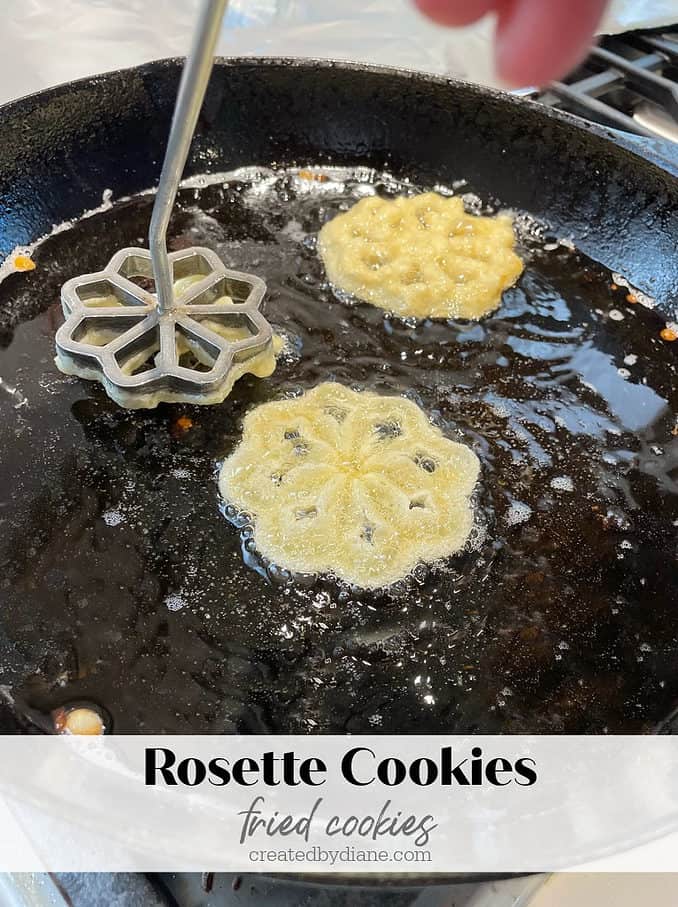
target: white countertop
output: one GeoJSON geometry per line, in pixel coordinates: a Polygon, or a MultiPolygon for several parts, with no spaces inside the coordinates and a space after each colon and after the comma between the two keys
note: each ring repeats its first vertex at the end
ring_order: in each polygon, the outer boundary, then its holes
{"type": "MultiPolygon", "coordinates": [[[[416,12],[410,0],[232,0],[218,52],[233,55],[288,55],[350,59],[415,68],[490,83],[494,82],[491,58],[492,20],[487,20],[468,29],[452,30],[435,27],[416,12]]],[[[3,53],[0,57],[0,103],[62,82],[163,57],[186,54],[198,0],[11,0],[2,0],[3,53]]],[[[678,20],[678,0],[615,0],[603,28],[607,31],[621,31],[636,27],[647,27],[678,20]]]]}

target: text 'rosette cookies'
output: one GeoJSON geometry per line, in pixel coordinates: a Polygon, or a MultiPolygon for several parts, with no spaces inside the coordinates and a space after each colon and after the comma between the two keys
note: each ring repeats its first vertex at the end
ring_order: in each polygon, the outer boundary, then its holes
{"type": "Polygon", "coordinates": [[[479,460],[468,447],[445,438],[413,401],[352,390],[336,383],[324,383],[298,398],[264,404],[251,411],[245,418],[242,441],[222,467],[218,486],[225,501],[252,515],[255,545],[262,556],[277,566],[299,574],[332,574],[344,581],[366,589],[388,586],[406,577],[420,563],[435,563],[463,549],[475,521],[470,499],[480,472],[479,460]]]}
{"type": "Polygon", "coordinates": [[[335,288],[403,317],[479,319],[499,307],[504,291],[515,283],[523,271],[523,263],[515,252],[515,240],[511,218],[505,215],[489,217],[467,214],[460,198],[425,193],[420,195],[389,200],[376,197],[363,198],[349,210],[328,222],[320,231],[318,246],[329,280],[335,288]]]}

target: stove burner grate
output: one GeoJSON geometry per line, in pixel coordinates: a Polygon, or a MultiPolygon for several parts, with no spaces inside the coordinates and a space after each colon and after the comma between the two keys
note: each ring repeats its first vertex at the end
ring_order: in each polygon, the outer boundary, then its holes
{"type": "Polygon", "coordinates": [[[530,90],[526,94],[547,104],[614,128],[646,137],[661,137],[678,143],[678,25],[651,32],[636,32],[604,37],[585,62],[564,81],[552,83],[546,91],[530,90]]]}

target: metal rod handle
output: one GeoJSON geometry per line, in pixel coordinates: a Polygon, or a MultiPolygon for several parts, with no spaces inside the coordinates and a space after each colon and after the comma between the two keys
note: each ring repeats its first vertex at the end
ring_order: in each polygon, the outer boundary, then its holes
{"type": "Polygon", "coordinates": [[[181,179],[213,66],[215,49],[228,0],[206,0],[194,38],[192,47],[183,69],[164,161],[149,228],[149,245],[153,267],[159,309],[161,313],[170,311],[174,304],[172,272],[167,254],[166,235],[179,184],[181,179]]]}

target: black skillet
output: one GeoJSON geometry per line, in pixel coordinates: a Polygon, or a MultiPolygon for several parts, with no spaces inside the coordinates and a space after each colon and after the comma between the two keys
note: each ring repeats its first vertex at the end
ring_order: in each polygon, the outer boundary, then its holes
{"type": "MultiPolygon", "coordinates": [[[[362,641],[351,637],[351,621],[408,651],[398,627],[407,628],[414,647],[422,641],[398,607],[436,582],[372,604],[353,589],[326,592],[341,613],[334,635],[315,642],[309,630],[282,644],[280,632],[266,637],[279,609],[292,620],[300,614],[254,570],[242,570],[235,531],[217,513],[213,466],[238,439],[238,419],[251,403],[268,397],[255,381],[233,398],[234,416],[191,412],[198,428],[184,437],[170,406],[139,422],[122,413],[93,386],[74,382],[57,388],[27,438],[3,410],[3,519],[0,642],[8,695],[0,716],[6,731],[49,725],[49,711],[72,700],[91,699],[110,709],[117,730],[236,733],[314,730],[303,718],[312,713],[314,689],[298,688],[308,664],[316,672],[335,658],[360,657],[362,641]],[[205,551],[222,545],[240,571],[226,593],[232,610],[220,625],[212,589],[177,615],[165,606],[181,577],[190,538],[205,551]],[[167,491],[169,455],[185,466],[195,455],[212,523],[182,526],[174,506],[188,506],[178,490],[167,491]],[[129,467],[147,501],[153,558],[130,525],[114,539],[110,515],[129,467]],[[247,624],[238,600],[258,619],[247,624]]],[[[217,63],[187,170],[191,174],[226,172],[242,166],[338,165],[371,167],[425,188],[464,179],[483,200],[528,213],[546,224],[550,237],[569,238],[584,256],[565,257],[552,281],[585,302],[588,291],[602,307],[623,306],[627,290],[612,289],[607,267],[653,298],[657,308],[641,317],[649,379],[664,400],[675,399],[675,370],[657,334],[678,306],[678,157],[668,145],[640,142],[510,96],[440,79],[396,70],[293,60],[230,60],[217,63]]],[[[371,713],[380,710],[385,731],[648,731],[662,725],[678,704],[678,660],[673,626],[675,533],[663,509],[675,506],[675,470],[667,469],[656,488],[644,460],[644,485],[636,489],[640,546],[626,575],[614,565],[613,547],[622,540],[624,527],[594,506],[568,538],[566,557],[582,556],[586,584],[602,587],[570,623],[553,602],[570,567],[526,532],[509,562],[513,585],[487,597],[487,614],[472,600],[461,626],[444,631],[482,639],[484,651],[462,646],[457,659],[472,661],[492,695],[452,693],[433,716],[395,686],[388,670],[374,684],[370,672],[348,675],[323,698],[321,730],[369,730],[371,713]],[[511,682],[521,705],[497,715],[496,694],[511,682]],[[610,612],[606,586],[627,591],[626,613],[610,612]],[[530,604],[504,621],[494,603],[517,598],[530,604]],[[577,641],[555,665],[552,658],[561,630],[577,641]],[[551,557],[559,569],[546,579],[533,565],[551,557]],[[652,642],[647,657],[635,658],[646,634],[652,642]]],[[[145,191],[157,181],[179,74],[179,61],[164,61],[55,88],[6,106],[0,113],[0,253],[4,256],[101,204],[105,189],[117,200],[145,191]]],[[[35,252],[36,272],[8,276],[0,290],[0,363],[21,369],[33,342],[20,333],[30,319],[49,308],[43,334],[54,328],[59,284],[69,277],[101,266],[115,249],[143,240],[149,211],[147,195],[59,234],[35,252]]],[[[224,216],[247,265],[257,266],[252,248],[267,241],[279,221],[263,224],[236,205],[232,216],[209,191],[184,196],[172,230],[188,231],[193,203],[224,216]]],[[[320,304],[333,306],[326,333],[309,330],[308,349],[337,342],[331,333],[345,315],[355,338],[383,329],[381,315],[343,307],[323,294],[320,304]]],[[[483,449],[482,412],[471,408],[459,430],[483,449]]],[[[356,379],[347,362],[363,350],[336,345],[334,377],[356,379]]],[[[305,303],[289,277],[272,295],[296,313],[305,303]]],[[[394,327],[399,344],[430,343],[410,326],[394,327]]],[[[505,555],[491,546],[481,554],[488,570],[505,555]]],[[[43,336],[42,369],[50,376],[50,338],[43,336]]],[[[280,378],[289,390],[298,377],[292,365],[280,378]]],[[[443,686],[450,667],[439,664],[434,681],[443,686]]],[[[416,391],[425,405],[436,396],[431,388],[416,391]]],[[[467,341],[463,326],[457,328],[455,351],[467,341]]],[[[452,404],[440,423],[456,426],[452,404]]],[[[403,392],[403,381],[383,385],[388,392],[403,392]]],[[[496,499],[485,509],[499,520],[496,499]]]]}

